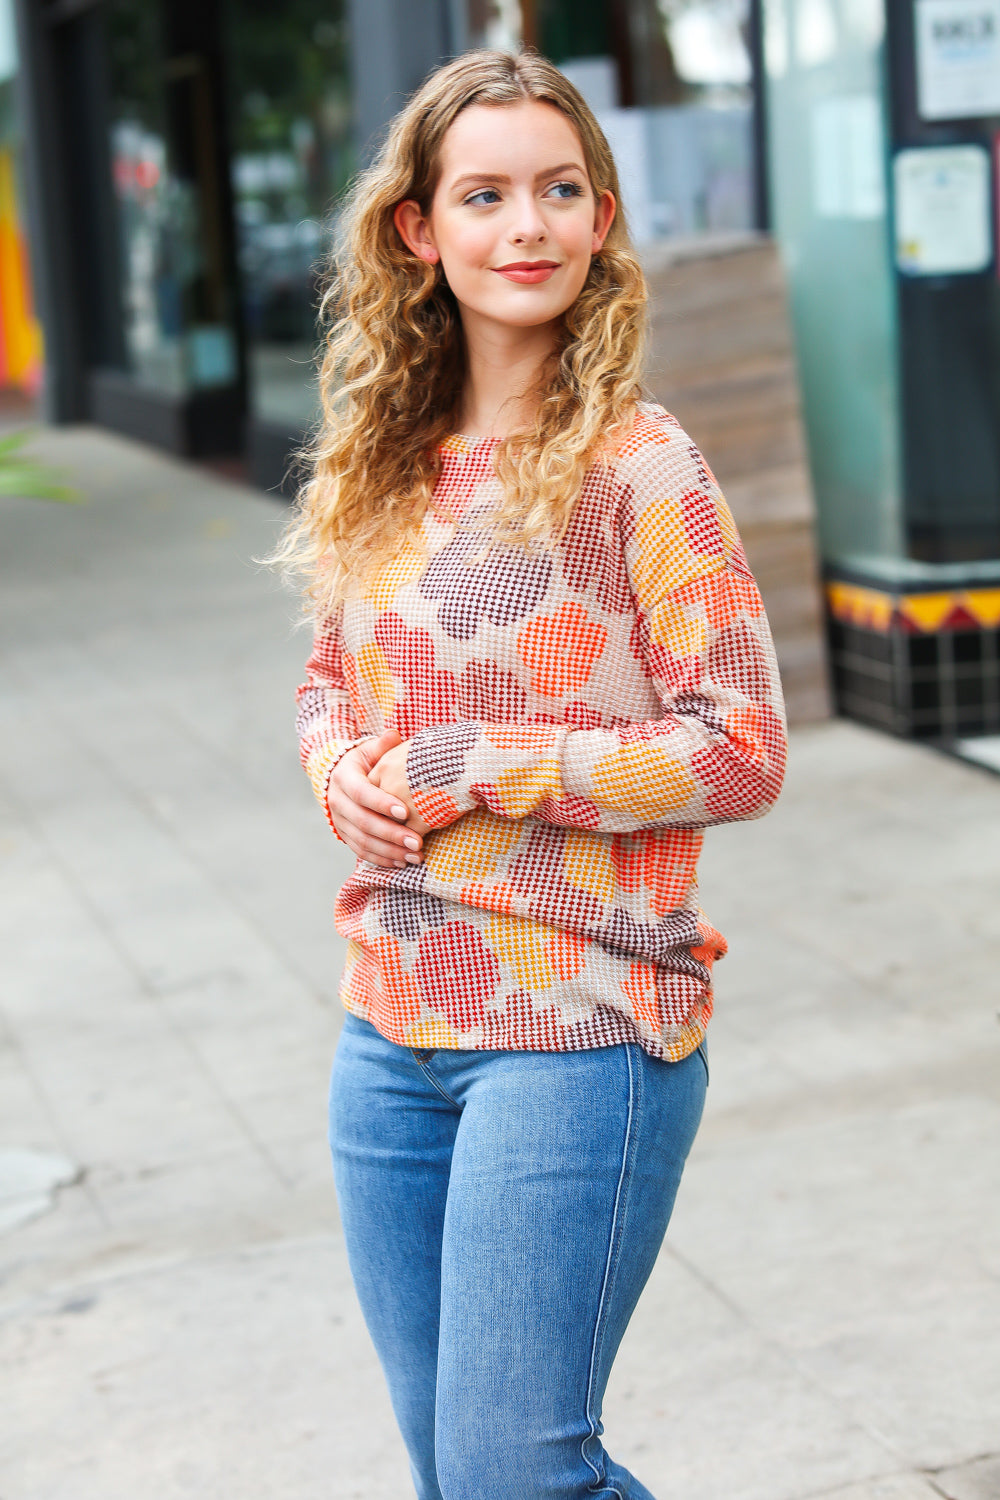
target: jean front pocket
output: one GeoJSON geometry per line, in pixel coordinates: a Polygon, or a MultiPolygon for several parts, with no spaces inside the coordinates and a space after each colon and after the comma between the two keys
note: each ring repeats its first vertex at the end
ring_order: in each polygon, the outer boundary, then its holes
{"type": "Polygon", "coordinates": [[[705,1069],[706,1077],[706,1086],[710,1080],[709,1065],[707,1047],[707,1042],[704,1037],[696,1050],[701,1059],[705,1069]]]}

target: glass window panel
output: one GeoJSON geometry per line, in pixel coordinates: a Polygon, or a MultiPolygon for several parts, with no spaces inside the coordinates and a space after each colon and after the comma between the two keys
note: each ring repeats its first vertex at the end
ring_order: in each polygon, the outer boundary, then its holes
{"type": "Polygon", "coordinates": [[[344,6],[335,0],[287,0],[279,9],[267,0],[230,0],[227,14],[231,104],[232,166],[252,411],[256,417],[290,427],[306,425],[317,410],[313,364],[320,267],[333,231],[334,204],[356,168],[344,6]]]}
{"type": "Polygon", "coordinates": [[[158,9],[142,0],[110,0],[105,11],[111,102],[109,127],[113,186],[117,203],[121,245],[123,326],[127,365],[139,381],[172,393],[183,393],[189,385],[184,335],[186,302],[200,272],[196,203],[190,186],[173,174],[168,156],[163,56],[158,9]]]}
{"type": "Polygon", "coordinates": [[[767,98],[775,228],[787,267],[802,396],[825,560],[862,569],[875,557],[885,565],[902,555],[896,310],[886,217],[885,145],[882,109],[883,61],[878,0],[765,0],[765,54],[769,83],[767,98]]]}

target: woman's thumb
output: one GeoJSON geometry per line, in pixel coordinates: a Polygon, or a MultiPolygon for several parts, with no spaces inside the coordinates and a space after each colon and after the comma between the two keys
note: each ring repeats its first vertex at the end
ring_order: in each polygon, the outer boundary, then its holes
{"type": "Polygon", "coordinates": [[[381,735],[369,742],[365,748],[367,758],[372,765],[386,752],[402,742],[402,738],[396,729],[391,727],[384,730],[381,735]]]}

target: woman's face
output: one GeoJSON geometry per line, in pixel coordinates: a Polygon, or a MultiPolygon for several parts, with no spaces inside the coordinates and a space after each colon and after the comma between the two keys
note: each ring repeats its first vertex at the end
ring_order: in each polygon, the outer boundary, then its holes
{"type": "Polygon", "coordinates": [[[426,217],[413,199],[396,209],[396,224],[409,249],[431,263],[439,262],[466,322],[528,328],[554,322],[571,306],[584,285],[592,257],[601,249],[615,214],[615,201],[610,191],[595,201],[579,136],[572,122],[554,106],[532,100],[510,106],[471,105],[456,117],[442,141],[439,182],[426,217]]]}

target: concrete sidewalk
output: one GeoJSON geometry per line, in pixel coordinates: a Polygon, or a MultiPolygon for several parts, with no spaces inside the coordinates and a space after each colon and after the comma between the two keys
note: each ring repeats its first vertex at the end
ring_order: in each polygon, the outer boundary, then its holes
{"type": "MultiPolygon", "coordinates": [[[[67,466],[89,498],[80,508],[0,500],[0,1226],[0,1497],[4,1500],[404,1500],[413,1490],[374,1359],[355,1306],[335,1214],[324,1135],[326,1077],[339,1019],[334,999],[341,954],[329,912],[346,860],[325,826],[297,764],[290,705],[309,639],[291,628],[294,605],[250,559],[268,549],[284,512],[272,500],[108,435],[83,428],[41,433],[33,447],[67,466]]],[[[658,1497],[697,1500],[997,1500],[1000,1479],[1000,778],[840,722],[795,734],[788,786],[777,812],[761,823],[710,831],[702,870],[705,908],[732,942],[719,974],[708,1109],[664,1251],[619,1358],[605,1412],[608,1443],[658,1497]]]]}

